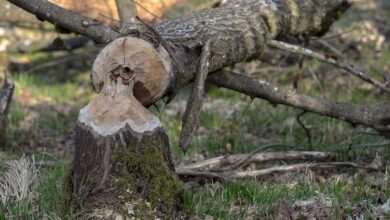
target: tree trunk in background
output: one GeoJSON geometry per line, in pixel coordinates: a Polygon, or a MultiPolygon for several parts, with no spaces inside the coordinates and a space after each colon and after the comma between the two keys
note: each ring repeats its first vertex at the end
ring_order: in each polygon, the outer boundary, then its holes
{"type": "Polygon", "coordinates": [[[14,89],[14,83],[6,78],[6,76],[4,77],[0,92],[0,148],[3,148],[7,146],[7,133],[8,119],[8,115],[9,107],[11,102],[14,89]]]}

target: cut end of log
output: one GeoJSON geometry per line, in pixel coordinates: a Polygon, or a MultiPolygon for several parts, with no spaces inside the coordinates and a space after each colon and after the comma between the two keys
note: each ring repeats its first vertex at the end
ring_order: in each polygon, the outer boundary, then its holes
{"type": "MultiPolygon", "coordinates": [[[[107,77],[118,71],[118,68],[122,68],[126,71],[134,74],[134,86],[132,92],[137,100],[145,105],[151,104],[162,96],[166,90],[172,77],[172,68],[171,59],[168,52],[161,45],[156,47],[147,41],[133,37],[121,37],[108,44],[99,54],[96,58],[92,68],[92,79],[95,91],[99,93],[102,91],[107,77]]],[[[125,83],[128,79],[128,78],[120,76],[125,83]]]]}

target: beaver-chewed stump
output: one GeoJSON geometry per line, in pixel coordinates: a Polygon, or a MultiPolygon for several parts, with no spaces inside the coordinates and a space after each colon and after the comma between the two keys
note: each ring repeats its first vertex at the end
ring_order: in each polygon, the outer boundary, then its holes
{"type": "Polygon", "coordinates": [[[158,118],[149,112],[143,105],[158,99],[165,92],[161,90],[169,80],[170,62],[167,52],[162,48],[155,48],[152,44],[140,39],[129,37],[123,37],[117,39],[106,46],[97,57],[94,63],[92,71],[92,78],[95,89],[99,94],[85,107],[81,109],[75,129],[75,155],[72,179],[73,203],[80,204],[79,214],[84,219],[129,219],[133,217],[140,219],[171,218],[175,213],[181,198],[181,185],[175,173],[170,153],[168,138],[158,118]]]}

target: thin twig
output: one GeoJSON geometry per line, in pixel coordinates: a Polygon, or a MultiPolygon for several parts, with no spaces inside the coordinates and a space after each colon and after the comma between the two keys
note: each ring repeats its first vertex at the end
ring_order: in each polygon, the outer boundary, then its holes
{"type": "Polygon", "coordinates": [[[324,86],[322,84],[317,75],[310,66],[308,69],[309,72],[312,76],[314,80],[317,84],[321,93],[322,94],[326,93],[325,92],[324,86]]]}
{"type": "MultiPolygon", "coordinates": [[[[257,149],[248,154],[241,157],[230,166],[228,167],[222,168],[219,170],[226,170],[230,169],[231,170],[236,169],[243,166],[249,162],[253,162],[254,161],[249,159],[251,159],[257,154],[258,154],[263,151],[265,151],[271,148],[278,146],[282,146],[287,147],[292,149],[296,148],[295,146],[282,144],[268,144],[257,149]]],[[[268,157],[268,159],[271,159],[273,157],[268,157]]],[[[278,158],[276,153],[275,157],[276,156],[275,158],[278,158]]],[[[261,161],[256,161],[259,162],[263,162],[261,161]]],[[[275,152],[278,153],[280,152],[275,152]]],[[[288,157],[287,154],[286,156],[288,157]]]]}
{"type": "Polygon", "coordinates": [[[302,111],[301,113],[297,115],[296,119],[298,123],[304,130],[306,134],[308,140],[309,146],[309,150],[313,150],[312,139],[311,133],[310,131],[301,120],[301,117],[307,113],[307,111],[302,111]]]}
{"type": "Polygon", "coordinates": [[[154,17],[155,20],[162,20],[158,17],[160,16],[158,16],[146,8],[141,4],[137,1],[133,0],[135,1],[133,2],[145,11],[154,17]]]}
{"type": "Polygon", "coordinates": [[[390,94],[390,88],[388,88],[382,83],[376,80],[371,78],[362,71],[356,69],[352,66],[338,61],[330,57],[328,57],[320,53],[313,51],[309,49],[279,41],[275,40],[270,40],[267,44],[272,47],[294,53],[302,54],[309,57],[320,60],[321,61],[335,66],[346,71],[346,72],[350,73],[367,82],[373,85],[390,94]]]}
{"type": "Polygon", "coordinates": [[[354,27],[352,28],[350,28],[350,29],[343,32],[332,35],[319,38],[320,37],[311,37],[314,39],[311,39],[315,41],[320,40],[327,40],[340,37],[344,35],[348,34],[356,30],[358,28],[354,27]]]}
{"type": "Polygon", "coordinates": [[[318,39],[318,43],[319,43],[323,46],[327,48],[334,53],[337,57],[341,57],[342,58],[344,57],[341,51],[339,50],[331,44],[323,39],[318,39]]]}

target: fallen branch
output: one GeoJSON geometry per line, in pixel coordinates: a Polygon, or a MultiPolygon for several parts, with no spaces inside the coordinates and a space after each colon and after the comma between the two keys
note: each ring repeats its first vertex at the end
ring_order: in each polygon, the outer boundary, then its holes
{"type": "Polygon", "coordinates": [[[352,162],[323,162],[321,163],[302,163],[289,165],[279,166],[272,167],[258,170],[242,171],[241,172],[233,171],[221,172],[192,170],[187,168],[177,168],[176,173],[180,176],[203,177],[221,180],[224,181],[235,179],[257,178],[262,176],[266,176],[271,174],[283,172],[288,172],[311,169],[315,168],[317,169],[340,168],[346,167],[347,168],[355,168],[371,170],[378,170],[370,166],[360,165],[356,163],[352,162]]]}
{"type": "Polygon", "coordinates": [[[102,43],[106,43],[116,38],[119,35],[107,25],[103,24],[96,20],[92,18],[86,17],[74,12],[65,9],[58,6],[47,1],[39,0],[10,0],[8,1],[23,9],[37,16],[38,19],[42,20],[46,20],[66,30],[81,34],[88,37],[96,42],[102,43]]]}
{"type": "Polygon", "coordinates": [[[205,87],[205,83],[208,73],[210,54],[210,46],[211,42],[209,39],[203,47],[200,62],[199,69],[194,82],[191,95],[187,103],[186,109],[184,114],[182,126],[182,130],[180,134],[180,146],[185,153],[191,140],[193,133],[197,130],[198,126],[199,117],[201,109],[203,102],[203,98],[205,87]]]}
{"type": "Polygon", "coordinates": [[[179,176],[183,176],[188,177],[186,176],[195,177],[193,176],[199,177],[203,177],[220,180],[223,181],[223,182],[228,180],[229,179],[228,177],[221,174],[216,173],[214,172],[200,171],[196,171],[184,169],[179,169],[181,168],[177,169],[176,168],[176,172],[179,176]]]}
{"type": "Polygon", "coordinates": [[[367,166],[363,166],[356,163],[350,162],[326,162],[322,163],[306,163],[289,165],[273,167],[265,169],[239,172],[233,172],[230,176],[230,178],[234,179],[253,178],[273,174],[273,173],[286,172],[296,171],[304,169],[319,168],[324,169],[328,168],[347,167],[366,169],[368,169],[372,170],[373,168],[367,166]]]}
{"type": "Polygon", "coordinates": [[[390,94],[390,88],[378,81],[369,77],[369,76],[362,71],[356,69],[352,66],[347,64],[342,63],[330,57],[328,57],[320,53],[313,51],[309,49],[279,41],[275,40],[270,40],[268,43],[269,46],[273,47],[290,52],[295,53],[301,54],[305,56],[313,58],[321,61],[335,66],[346,71],[371,84],[390,94]]]}
{"type": "MultiPolygon", "coordinates": [[[[256,159],[256,156],[259,156],[258,154],[271,148],[273,148],[277,146],[281,146],[286,147],[291,149],[295,149],[297,148],[291,145],[279,144],[270,144],[261,147],[251,152],[250,153],[239,158],[234,162],[227,166],[216,169],[211,169],[214,171],[223,171],[236,169],[250,163],[255,162],[260,162],[263,160],[260,155],[260,158],[261,159],[256,159]]],[[[272,153],[271,157],[267,157],[270,158],[265,160],[265,161],[269,160],[273,160],[272,157],[278,158],[279,157],[280,159],[280,155],[276,155],[279,153],[277,151],[276,154],[272,153]]],[[[281,156],[287,159],[288,159],[292,152],[293,155],[295,153],[291,151],[286,154],[287,155],[281,156]]],[[[299,152],[300,155],[303,152],[299,152]]],[[[304,151],[303,154],[305,154],[304,151]]]]}
{"type": "Polygon", "coordinates": [[[249,95],[249,96],[264,99],[274,104],[281,104],[297,108],[322,115],[343,120],[355,125],[361,124],[371,127],[379,132],[386,137],[390,137],[390,104],[366,105],[360,105],[337,102],[324,98],[314,97],[296,92],[290,92],[274,86],[267,82],[258,80],[242,75],[222,70],[208,76],[208,81],[218,86],[230,89],[249,95]]]}
{"type": "Polygon", "coordinates": [[[204,161],[188,165],[183,166],[178,168],[180,170],[217,170],[222,167],[229,166],[230,170],[238,168],[244,164],[255,163],[260,163],[275,160],[314,160],[321,161],[330,160],[335,158],[335,154],[325,152],[299,151],[289,151],[285,152],[263,152],[244,154],[226,156],[222,156],[204,161]]]}

